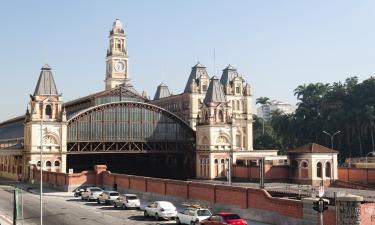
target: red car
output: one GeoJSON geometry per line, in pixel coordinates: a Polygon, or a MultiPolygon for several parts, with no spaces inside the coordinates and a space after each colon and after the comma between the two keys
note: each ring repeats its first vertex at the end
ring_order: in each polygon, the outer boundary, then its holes
{"type": "Polygon", "coordinates": [[[202,225],[243,225],[247,225],[247,224],[246,220],[240,218],[237,214],[229,212],[221,212],[219,213],[218,213],[201,222],[202,225]]]}

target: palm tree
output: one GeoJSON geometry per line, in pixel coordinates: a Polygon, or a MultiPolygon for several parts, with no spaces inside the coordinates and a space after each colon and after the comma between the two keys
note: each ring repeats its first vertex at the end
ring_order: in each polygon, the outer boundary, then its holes
{"type": "Polygon", "coordinates": [[[270,99],[267,97],[260,97],[256,99],[256,104],[260,104],[262,109],[262,133],[264,136],[264,118],[265,120],[264,116],[265,118],[264,111],[264,106],[269,105],[270,103],[270,99]]]}

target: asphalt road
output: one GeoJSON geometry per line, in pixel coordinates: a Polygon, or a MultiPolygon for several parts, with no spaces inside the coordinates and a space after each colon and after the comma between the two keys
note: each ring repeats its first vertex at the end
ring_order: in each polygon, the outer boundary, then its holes
{"type": "MultiPolygon", "coordinates": [[[[112,206],[106,205],[99,205],[95,202],[89,202],[83,201],[79,198],[75,198],[72,193],[62,192],[57,192],[49,189],[45,189],[45,193],[43,199],[43,224],[48,225],[102,225],[106,224],[117,225],[130,225],[135,224],[139,225],[164,224],[175,224],[175,221],[155,221],[151,218],[144,218],[142,210],[128,210],[116,209],[112,206]]],[[[26,225],[33,224],[40,224],[40,202],[39,194],[34,192],[35,193],[24,192],[23,198],[24,204],[24,220],[17,223],[26,225]]],[[[1,215],[12,219],[12,212],[13,208],[12,204],[13,200],[13,193],[14,187],[11,185],[22,185],[15,183],[11,183],[8,181],[0,181],[0,224],[8,224],[5,222],[1,223],[1,215]]],[[[265,225],[265,224],[253,222],[249,221],[249,225],[265,225]]],[[[143,206],[149,203],[145,201],[141,201],[143,206]]],[[[23,184],[22,188],[26,188],[25,184],[23,184]]]]}

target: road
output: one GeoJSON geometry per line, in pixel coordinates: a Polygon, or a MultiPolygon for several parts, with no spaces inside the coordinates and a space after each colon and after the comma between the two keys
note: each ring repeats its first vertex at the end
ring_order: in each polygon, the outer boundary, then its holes
{"type": "MultiPolygon", "coordinates": [[[[150,218],[144,218],[142,210],[128,210],[116,209],[112,206],[103,205],[99,205],[95,202],[89,202],[83,201],[79,198],[75,198],[72,193],[63,192],[59,192],[49,189],[45,189],[45,193],[43,199],[43,224],[48,225],[100,225],[109,224],[114,225],[119,224],[124,225],[131,225],[135,224],[139,225],[166,224],[175,224],[175,221],[155,221],[150,218]]],[[[40,212],[39,208],[40,202],[39,194],[34,192],[32,193],[24,192],[23,198],[24,206],[24,220],[19,222],[19,224],[29,225],[40,224],[40,212]]],[[[1,223],[1,215],[12,219],[12,214],[13,190],[15,185],[26,188],[26,184],[21,184],[2,180],[0,183],[0,224],[10,224],[5,222],[1,223]]],[[[249,221],[248,225],[266,225],[266,224],[249,221]]],[[[150,202],[141,200],[143,207],[150,202]]]]}

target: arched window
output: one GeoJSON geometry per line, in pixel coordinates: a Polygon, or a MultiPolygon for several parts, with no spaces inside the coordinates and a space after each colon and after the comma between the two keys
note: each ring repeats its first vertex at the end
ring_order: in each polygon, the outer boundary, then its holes
{"type": "Polygon", "coordinates": [[[294,168],[298,168],[298,162],[295,160],[293,160],[291,165],[293,169],[294,168]]]}
{"type": "Polygon", "coordinates": [[[224,164],[224,159],[221,159],[221,164],[224,164]]]}
{"type": "Polygon", "coordinates": [[[207,90],[207,86],[208,85],[204,84],[202,86],[202,91],[206,92],[207,90]]]}
{"type": "Polygon", "coordinates": [[[46,105],[45,112],[45,114],[47,118],[51,118],[52,116],[52,109],[51,105],[46,105]]]}
{"type": "Polygon", "coordinates": [[[236,137],[236,145],[237,147],[241,147],[241,141],[242,137],[241,139],[241,134],[237,134],[236,137]]]}
{"type": "Polygon", "coordinates": [[[60,162],[59,161],[55,161],[54,164],[55,167],[59,167],[60,166],[60,162]]]}
{"type": "Polygon", "coordinates": [[[49,161],[46,162],[46,167],[51,167],[51,162],[49,161]]]}
{"type": "Polygon", "coordinates": [[[40,167],[41,163],[39,160],[37,163],[37,167],[40,167]]]}
{"type": "Polygon", "coordinates": [[[236,94],[240,94],[240,86],[238,84],[236,87],[236,94]]]}
{"type": "Polygon", "coordinates": [[[304,168],[308,168],[308,163],[305,161],[304,160],[301,164],[301,167],[304,168]]]}
{"type": "Polygon", "coordinates": [[[325,176],[327,177],[331,177],[331,163],[329,162],[328,161],[325,165],[325,176]]]}
{"type": "Polygon", "coordinates": [[[224,122],[224,118],[222,110],[219,110],[218,116],[219,118],[219,122],[224,122]]]}
{"type": "Polygon", "coordinates": [[[237,100],[237,110],[240,110],[240,102],[241,101],[237,100]]]}
{"type": "Polygon", "coordinates": [[[218,164],[218,159],[215,159],[214,162],[216,164],[218,164]]]}
{"type": "Polygon", "coordinates": [[[320,162],[317,163],[317,169],[316,167],[317,171],[317,177],[322,178],[322,163],[320,162]]]}

